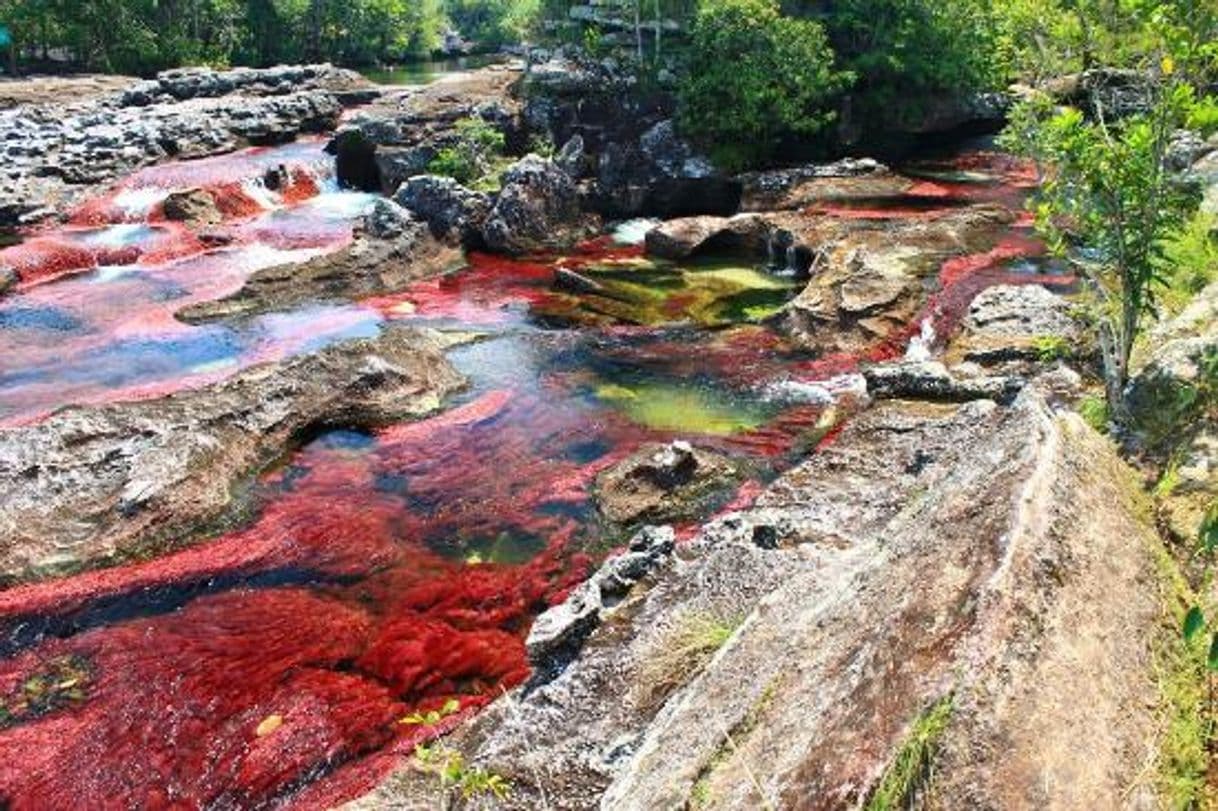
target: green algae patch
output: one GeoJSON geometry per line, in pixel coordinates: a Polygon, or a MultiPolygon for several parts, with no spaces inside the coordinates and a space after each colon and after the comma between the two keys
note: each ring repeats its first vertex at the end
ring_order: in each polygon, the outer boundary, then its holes
{"type": "Polygon", "coordinates": [[[916,797],[928,783],[932,775],[934,760],[945,732],[950,722],[954,706],[952,696],[948,695],[934,704],[914,720],[909,733],[886,770],[879,784],[865,805],[866,811],[894,811],[910,807],[916,797]]]}
{"type": "Polygon", "coordinates": [[[778,312],[799,290],[792,278],[779,276],[756,267],[720,262],[701,262],[685,265],[634,258],[580,267],[576,272],[587,282],[587,290],[561,292],[534,309],[540,317],[583,323],[617,322],[648,326],[689,323],[707,327],[760,322],[778,312]]]}
{"type": "Polygon", "coordinates": [[[769,414],[757,405],[734,399],[729,395],[708,389],[661,382],[646,382],[633,385],[605,383],[596,387],[593,393],[596,399],[619,410],[635,423],[657,430],[724,436],[758,428],[767,421],[769,414]]]}

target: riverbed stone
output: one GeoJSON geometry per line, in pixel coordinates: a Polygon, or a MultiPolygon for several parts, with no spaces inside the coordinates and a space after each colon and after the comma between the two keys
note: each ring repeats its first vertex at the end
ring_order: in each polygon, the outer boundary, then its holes
{"type": "Polygon", "coordinates": [[[567,246],[590,231],[581,211],[579,195],[572,178],[552,161],[530,154],[513,165],[503,173],[502,187],[479,230],[484,244],[490,249],[511,254],[523,254],[543,249],[567,246]]]}
{"type": "Polygon", "coordinates": [[[648,443],[618,463],[598,475],[595,489],[597,507],[603,517],[616,524],[629,525],[644,521],[655,523],[694,518],[708,496],[728,486],[738,478],[738,471],[728,457],[678,440],[667,444],[648,443]]]}

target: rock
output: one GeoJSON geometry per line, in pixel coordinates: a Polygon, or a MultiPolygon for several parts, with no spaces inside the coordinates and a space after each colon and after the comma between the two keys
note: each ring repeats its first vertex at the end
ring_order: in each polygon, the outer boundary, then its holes
{"type": "Polygon", "coordinates": [[[12,267],[6,266],[0,266],[0,295],[15,287],[19,279],[17,272],[12,267]]]}
{"type": "Polygon", "coordinates": [[[491,200],[486,194],[469,190],[453,179],[434,175],[424,175],[411,178],[398,189],[393,198],[397,203],[428,224],[433,234],[438,238],[469,245],[479,240],[480,229],[490,212],[491,200]]]}
{"type": "Polygon", "coordinates": [[[608,292],[605,287],[595,280],[567,268],[560,267],[555,270],[554,289],[562,291],[582,295],[607,295],[608,292]]]}
{"type": "Polygon", "coordinates": [[[442,355],[443,340],[432,332],[389,327],[377,338],[337,344],[316,354],[251,368],[224,382],[154,400],[62,409],[40,423],[0,431],[0,486],[5,494],[5,508],[0,518],[0,582],[8,584],[47,577],[65,571],[107,565],[151,546],[163,549],[195,536],[198,526],[223,514],[234,498],[234,484],[281,456],[303,433],[321,426],[363,426],[429,413],[464,381],[442,355]]]}
{"type": "Polygon", "coordinates": [[[526,641],[526,648],[530,661],[538,672],[534,677],[533,684],[541,683],[553,677],[559,669],[573,658],[587,637],[630,589],[671,554],[675,546],[675,534],[670,526],[649,526],[641,529],[633,536],[626,551],[608,558],[588,580],[576,587],[564,602],[550,608],[536,618],[526,641]]]}
{"type": "Polygon", "coordinates": [[[318,256],[310,260],[262,269],[248,277],[240,290],[227,297],[195,304],[178,312],[175,317],[189,323],[202,323],[224,318],[247,317],[265,312],[287,310],[309,301],[353,300],[398,292],[413,282],[461,265],[462,256],[457,248],[437,240],[424,223],[413,218],[409,212],[391,200],[378,199],[359,227],[351,244],[337,251],[318,256]]]}
{"type": "Polygon", "coordinates": [[[216,204],[214,197],[205,190],[196,188],[184,191],[170,193],[165,199],[162,205],[162,210],[167,220],[181,222],[193,226],[215,225],[223,221],[223,216],[216,204]]]}
{"type": "Polygon", "coordinates": [[[531,154],[511,166],[503,175],[502,187],[480,231],[484,243],[491,250],[517,254],[568,245],[586,233],[586,223],[582,217],[578,193],[572,179],[552,161],[531,154]]]}
{"type": "Polygon", "coordinates": [[[643,522],[667,522],[694,517],[708,497],[734,482],[738,475],[730,459],[720,454],[694,447],[682,440],[665,445],[652,443],[644,446],[614,466],[601,472],[596,479],[596,502],[601,515],[613,523],[627,525],[643,522]]]}
{"type": "Polygon", "coordinates": [[[582,135],[576,134],[571,137],[562,147],[554,158],[556,165],[574,179],[578,179],[584,174],[586,159],[584,141],[582,135]]]}
{"type": "Polygon", "coordinates": [[[373,158],[381,189],[395,190],[414,176],[426,174],[429,166],[437,153],[437,147],[430,144],[413,147],[378,147],[373,158]]]}
{"type": "Polygon", "coordinates": [[[787,229],[801,244],[818,246],[812,258],[815,269],[806,288],[787,305],[778,323],[793,339],[810,350],[821,352],[860,352],[911,324],[926,299],[929,283],[947,257],[988,251],[999,228],[1013,219],[1012,211],[988,206],[975,206],[955,210],[925,221],[884,220],[877,224],[851,222],[829,215],[822,216],[798,211],[765,214],[774,229],[787,229]]]}
{"type": "Polygon", "coordinates": [[[870,158],[845,158],[829,164],[806,164],[799,167],[743,173],[736,178],[742,189],[741,208],[746,211],[771,211],[781,209],[796,209],[832,200],[885,197],[897,195],[910,185],[910,181],[893,173],[884,165],[870,158]]]}
{"type": "Polygon", "coordinates": [[[672,178],[707,178],[716,174],[716,170],[709,160],[703,156],[695,154],[689,144],[676,134],[675,126],[671,118],[657,123],[639,136],[639,144],[643,155],[666,176],[672,178]]]}
{"type": "Polygon", "coordinates": [[[997,285],[982,291],[973,301],[963,321],[961,335],[953,340],[949,353],[951,358],[991,365],[1014,361],[1034,362],[1046,360],[1055,345],[1072,354],[1081,354],[1083,332],[1067,301],[1040,285],[997,285]]]}
{"type": "MultiPolygon", "coordinates": [[[[711,808],[799,807],[813,797],[828,807],[862,807],[929,707],[951,706],[930,786],[942,808],[1156,807],[1156,784],[1136,777],[1164,738],[1152,646],[1175,632],[1160,621],[1164,607],[1154,531],[1140,520],[1136,477],[1076,415],[1054,413],[1030,387],[1007,409],[983,401],[953,406],[888,401],[850,421],[834,441],[765,489],[752,508],[711,521],[588,635],[578,656],[547,681],[503,698],[445,739],[466,758],[513,782],[506,808],[681,808],[694,796],[706,797],[711,808]],[[674,658],[673,651],[699,621],[724,623],[726,641],[699,659],[674,658]],[[754,539],[776,538],[778,549],[763,549],[754,539]],[[1104,679],[1079,679],[1079,672],[1104,673],[1104,679]]],[[[434,777],[406,767],[351,809],[397,807],[423,795],[434,777]]]]}
{"type": "Polygon", "coordinates": [[[863,370],[869,394],[876,399],[906,399],[948,402],[962,402],[983,399],[1006,403],[1010,402],[1024,385],[1024,381],[1016,377],[980,375],[972,376],[951,373],[942,363],[931,361],[904,361],[896,363],[874,365],[863,370]]]}
{"type": "Polygon", "coordinates": [[[687,258],[700,252],[735,252],[753,256],[761,256],[765,254],[771,227],[763,216],[752,214],[744,214],[728,218],[711,216],[698,216],[666,221],[647,232],[645,239],[646,252],[650,255],[661,258],[677,260],[687,258]]]}
{"type": "Polygon", "coordinates": [[[139,82],[119,95],[118,104],[124,107],[143,107],[152,104],[222,96],[238,93],[249,95],[281,95],[286,87],[288,91],[319,90],[347,94],[345,98],[352,103],[378,95],[374,86],[355,71],[335,67],[329,64],[310,65],[281,65],[260,69],[242,67],[230,70],[219,70],[203,67],[188,67],[162,71],[154,79],[139,82]]]}

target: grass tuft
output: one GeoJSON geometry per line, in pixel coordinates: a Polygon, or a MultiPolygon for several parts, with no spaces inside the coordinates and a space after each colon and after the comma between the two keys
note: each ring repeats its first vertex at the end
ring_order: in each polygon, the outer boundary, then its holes
{"type": "Polygon", "coordinates": [[[942,737],[949,723],[953,710],[953,697],[949,695],[937,702],[915,720],[909,734],[886,770],[879,784],[865,805],[866,811],[893,811],[910,808],[922,788],[928,783],[932,773],[933,763],[942,737]]]}

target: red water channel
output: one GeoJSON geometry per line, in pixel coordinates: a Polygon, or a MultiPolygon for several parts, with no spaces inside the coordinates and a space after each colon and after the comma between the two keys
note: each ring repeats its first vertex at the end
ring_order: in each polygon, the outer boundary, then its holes
{"type": "MultiPolygon", "coordinates": [[[[369,433],[334,431],[317,438],[249,486],[257,511],[247,525],[163,558],[0,591],[0,805],[17,809],[326,807],[368,790],[420,741],[441,733],[529,676],[523,641],[534,615],[565,595],[620,538],[599,525],[588,491],[595,474],[647,441],[684,437],[735,454],[752,474],[720,507],[746,504],[763,482],[826,440],[823,402],[771,395],[775,383],[807,384],[855,371],[861,361],[898,356],[928,318],[939,336],[949,335],[974,295],[989,284],[1012,281],[1065,282],[1016,264],[1040,251],[1023,226],[996,234],[992,251],[945,262],[937,291],[918,320],[859,356],[808,358],[765,327],[746,325],[725,329],[554,326],[532,316],[549,297],[554,268],[638,253],[599,240],[572,256],[528,262],[474,254],[467,269],[388,297],[265,317],[251,324],[188,328],[171,315],[187,303],[230,293],[255,268],[343,245],[366,199],[331,190],[318,144],[305,144],[147,170],[83,207],[70,226],[38,234],[0,256],[22,273],[21,291],[0,302],[0,403],[9,422],[31,422],[59,405],[152,396],[216,380],[245,365],[303,351],[352,334],[373,334],[386,319],[480,329],[487,339],[451,351],[472,387],[441,414],[369,433]],[[157,205],[167,189],[202,185],[227,198],[224,247],[209,247],[181,228],[159,221],[157,205]],[[614,397],[623,390],[635,398],[664,398],[709,416],[683,424],[646,417],[614,397]],[[296,191],[274,195],[257,186],[260,173],[286,163],[296,191]],[[452,698],[461,710],[433,727],[400,722],[409,712],[439,708],[452,698]]],[[[842,216],[934,217],[965,201],[1021,202],[1022,169],[996,156],[968,154],[947,168],[989,172],[985,178],[932,177],[919,183],[918,196],[943,199],[943,208],[840,208],[842,216]]]]}

